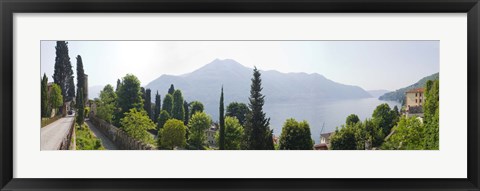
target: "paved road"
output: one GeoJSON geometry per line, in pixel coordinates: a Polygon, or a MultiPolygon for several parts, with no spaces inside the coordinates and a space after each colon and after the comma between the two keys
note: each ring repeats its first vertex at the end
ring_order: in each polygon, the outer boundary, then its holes
{"type": "Polygon", "coordinates": [[[68,132],[69,129],[74,121],[74,117],[75,116],[71,115],[59,119],[56,121],[42,128],[41,129],[41,150],[57,150],[60,146],[63,139],[67,136],[68,132]]]}
{"type": "Polygon", "coordinates": [[[86,123],[91,131],[93,132],[96,137],[100,139],[104,148],[108,150],[118,150],[118,147],[107,137],[101,132],[100,132],[87,118],[86,123]]]}

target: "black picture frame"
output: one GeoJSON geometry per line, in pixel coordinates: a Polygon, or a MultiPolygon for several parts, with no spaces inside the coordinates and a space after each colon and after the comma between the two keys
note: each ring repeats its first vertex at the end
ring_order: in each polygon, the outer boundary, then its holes
{"type": "Polygon", "coordinates": [[[0,0],[1,13],[0,88],[0,161],[1,165],[0,180],[0,190],[215,190],[345,190],[370,190],[374,189],[417,190],[480,190],[479,182],[479,107],[480,63],[479,59],[480,15],[480,7],[479,0],[307,0],[87,0],[83,1],[77,0],[0,0]],[[318,12],[339,13],[468,13],[468,19],[468,149],[468,178],[464,179],[33,179],[13,178],[13,104],[13,25],[13,13],[99,13],[113,13],[125,12],[130,13],[164,12],[173,13],[204,13],[208,12],[237,13],[251,13],[255,12],[270,13],[314,13],[318,12]]]}

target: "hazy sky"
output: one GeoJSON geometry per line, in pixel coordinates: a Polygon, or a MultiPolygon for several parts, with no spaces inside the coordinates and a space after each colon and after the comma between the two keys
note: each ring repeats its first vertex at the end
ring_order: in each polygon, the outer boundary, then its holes
{"type": "MultiPolygon", "coordinates": [[[[245,66],[250,67],[256,66],[259,70],[276,70],[282,72],[294,72],[319,73],[332,80],[340,83],[359,86],[367,90],[385,89],[394,90],[407,86],[428,75],[439,72],[439,41],[68,41],[69,53],[74,73],[76,73],[76,56],[81,55],[83,61],[85,73],[89,75],[89,86],[110,84],[115,85],[117,79],[122,77],[129,73],[136,75],[144,86],[163,74],[178,75],[191,72],[207,64],[216,59],[233,59],[245,66]]],[[[51,82],[54,69],[56,41],[41,41],[41,74],[46,73],[51,82]]]]}

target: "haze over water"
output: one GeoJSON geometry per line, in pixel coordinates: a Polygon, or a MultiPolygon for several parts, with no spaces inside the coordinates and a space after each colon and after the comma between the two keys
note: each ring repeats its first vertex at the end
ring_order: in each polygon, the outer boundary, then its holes
{"type": "Polygon", "coordinates": [[[360,120],[365,120],[366,118],[370,118],[375,108],[382,103],[387,103],[392,109],[395,105],[400,108],[400,103],[392,101],[383,101],[376,98],[351,99],[347,100],[318,101],[318,104],[310,104],[310,102],[280,103],[268,104],[268,98],[266,98],[266,102],[264,106],[264,110],[271,119],[270,124],[272,129],[274,129],[274,134],[278,136],[281,134],[281,129],[283,124],[287,118],[294,118],[298,121],[305,120],[309,123],[312,135],[312,139],[317,143],[319,143],[320,137],[320,133],[325,133],[335,131],[335,128],[345,124],[346,117],[351,114],[355,114],[359,116],[360,120]],[[325,126],[322,131],[323,122],[325,126]]]}

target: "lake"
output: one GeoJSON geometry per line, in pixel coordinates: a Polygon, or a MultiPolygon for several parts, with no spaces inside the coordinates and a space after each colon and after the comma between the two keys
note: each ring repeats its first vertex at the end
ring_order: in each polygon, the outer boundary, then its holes
{"type": "Polygon", "coordinates": [[[286,119],[290,118],[294,118],[298,121],[307,120],[311,129],[312,137],[315,141],[315,143],[319,143],[320,137],[320,133],[325,133],[335,131],[335,128],[340,126],[345,123],[346,117],[351,114],[355,114],[359,116],[360,120],[365,120],[366,118],[370,118],[375,108],[382,103],[387,103],[392,109],[395,105],[400,109],[400,103],[392,101],[386,101],[378,100],[378,98],[366,98],[362,99],[339,100],[327,101],[319,101],[315,102],[302,100],[302,102],[288,103],[281,103],[269,104],[267,99],[264,106],[264,111],[267,116],[271,118],[270,123],[271,128],[274,129],[274,134],[278,136],[281,134],[281,129],[286,119]],[[322,132],[323,123],[325,125],[322,132]]]}

